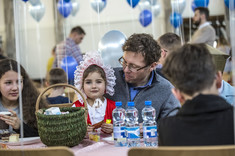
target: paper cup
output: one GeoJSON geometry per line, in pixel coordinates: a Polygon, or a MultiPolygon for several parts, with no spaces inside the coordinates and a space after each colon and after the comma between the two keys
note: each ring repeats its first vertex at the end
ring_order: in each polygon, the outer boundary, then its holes
{"type": "MultiPolygon", "coordinates": [[[[9,129],[9,125],[5,123],[6,122],[0,119],[0,130],[7,129],[9,129]]],[[[10,116],[11,114],[11,112],[0,112],[1,115],[5,115],[10,116]]]]}

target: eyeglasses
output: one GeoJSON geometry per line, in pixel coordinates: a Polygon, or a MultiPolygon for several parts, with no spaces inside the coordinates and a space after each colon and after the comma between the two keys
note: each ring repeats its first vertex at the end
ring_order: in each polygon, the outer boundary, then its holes
{"type": "Polygon", "coordinates": [[[129,70],[133,72],[136,72],[149,66],[150,65],[147,65],[143,67],[135,67],[137,66],[130,64],[131,65],[127,65],[127,63],[123,57],[119,58],[119,63],[123,66],[124,70],[127,66],[129,70]]]}

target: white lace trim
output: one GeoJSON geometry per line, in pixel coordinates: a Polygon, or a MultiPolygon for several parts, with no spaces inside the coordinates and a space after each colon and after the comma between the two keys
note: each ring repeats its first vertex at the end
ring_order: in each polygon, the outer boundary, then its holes
{"type": "MultiPolygon", "coordinates": [[[[114,74],[114,71],[112,67],[104,64],[101,55],[101,53],[97,51],[93,52],[87,52],[83,57],[83,61],[81,61],[79,66],[77,66],[74,75],[74,79],[75,87],[81,91],[84,95],[86,99],[87,98],[85,94],[83,89],[81,88],[83,83],[82,80],[83,74],[84,72],[89,66],[94,64],[97,65],[103,69],[106,75],[107,84],[106,87],[106,93],[110,95],[111,97],[114,93],[114,87],[116,84],[115,82],[116,78],[114,74]]],[[[78,99],[82,104],[83,102],[83,100],[79,93],[78,95],[78,99]]]]}

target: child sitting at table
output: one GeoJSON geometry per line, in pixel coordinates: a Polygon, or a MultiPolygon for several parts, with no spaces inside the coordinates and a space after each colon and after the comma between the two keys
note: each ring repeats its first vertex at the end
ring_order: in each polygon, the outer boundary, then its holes
{"type": "MultiPolygon", "coordinates": [[[[47,86],[56,84],[61,83],[67,83],[67,76],[64,70],[60,68],[54,68],[50,70],[48,74],[46,84],[47,86]]],[[[69,99],[68,97],[61,96],[65,93],[64,92],[65,87],[58,86],[60,87],[54,87],[50,93],[47,97],[47,101],[51,104],[57,104],[68,103],[72,103],[69,99]]]]}
{"type": "MultiPolygon", "coordinates": [[[[114,75],[114,71],[110,66],[104,64],[102,60],[100,52],[89,52],[84,55],[83,59],[75,72],[75,86],[85,94],[86,100],[88,104],[87,106],[88,110],[88,114],[87,123],[89,125],[86,132],[92,132],[93,130],[101,127],[101,130],[106,133],[112,133],[113,129],[113,125],[106,123],[111,120],[112,124],[112,112],[115,107],[115,102],[102,96],[106,93],[112,96],[114,93],[114,89],[116,77],[114,75]]],[[[73,107],[84,107],[84,102],[81,96],[78,94],[78,101],[74,102],[73,107]]]]}

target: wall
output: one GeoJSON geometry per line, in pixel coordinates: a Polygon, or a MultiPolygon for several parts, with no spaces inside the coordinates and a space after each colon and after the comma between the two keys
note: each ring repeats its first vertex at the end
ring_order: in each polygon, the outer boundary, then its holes
{"type": "MultiPolygon", "coordinates": [[[[153,34],[154,38],[158,38],[162,34],[166,32],[164,18],[163,0],[160,0],[161,8],[161,14],[154,18],[152,24],[144,28],[140,24],[138,20],[140,11],[138,6],[133,9],[127,4],[126,0],[107,0],[107,5],[100,14],[96,13],[90,6],[90,0],[79,0],[80,4],[80,8],[76,16],[74,17],[70,15],[64,22],[65,39],[67,37],[71,28],[77,25],[81,25],[85,30],[87,35],[85,37],[81,45],[80,45],[83,53],[92,50],[97,50],[99,41],[100,41],[104,34],[111,30],[118,30],[124,33],[127,37],[134,33],[148,33],[153,34]]],[[[46,74],[46,67],[47,61],[50,56],[51,50],[56,43],[55,38],[56,26],[55,28],[54,22],[58,17],[54,17],[54,13],[53,4],[53,0],[41,0],[46,9],[45,14],[40,22],[36,22],[29,13],[29,4],[25,3],[20,0],[15,0],[19,9],[17,13],[19,19],[18,28],[19,33],[18,42],[20,45],[19,54],[20,52],[20,61],[33,79],[44,78],[46,74]]],[[[216,0],[210,1],[209,8],[212,15],[216,15],[223,14],[224,8],[223,0],[216,0]]],[[[4,20],[2,4],[4,0],[0,0],[0,35],[4,35],[4,20]]],[[[190,17],[194,15],[191,9],[191,0],[186,0],[187,4],[182,17],[190,17]]]]}

